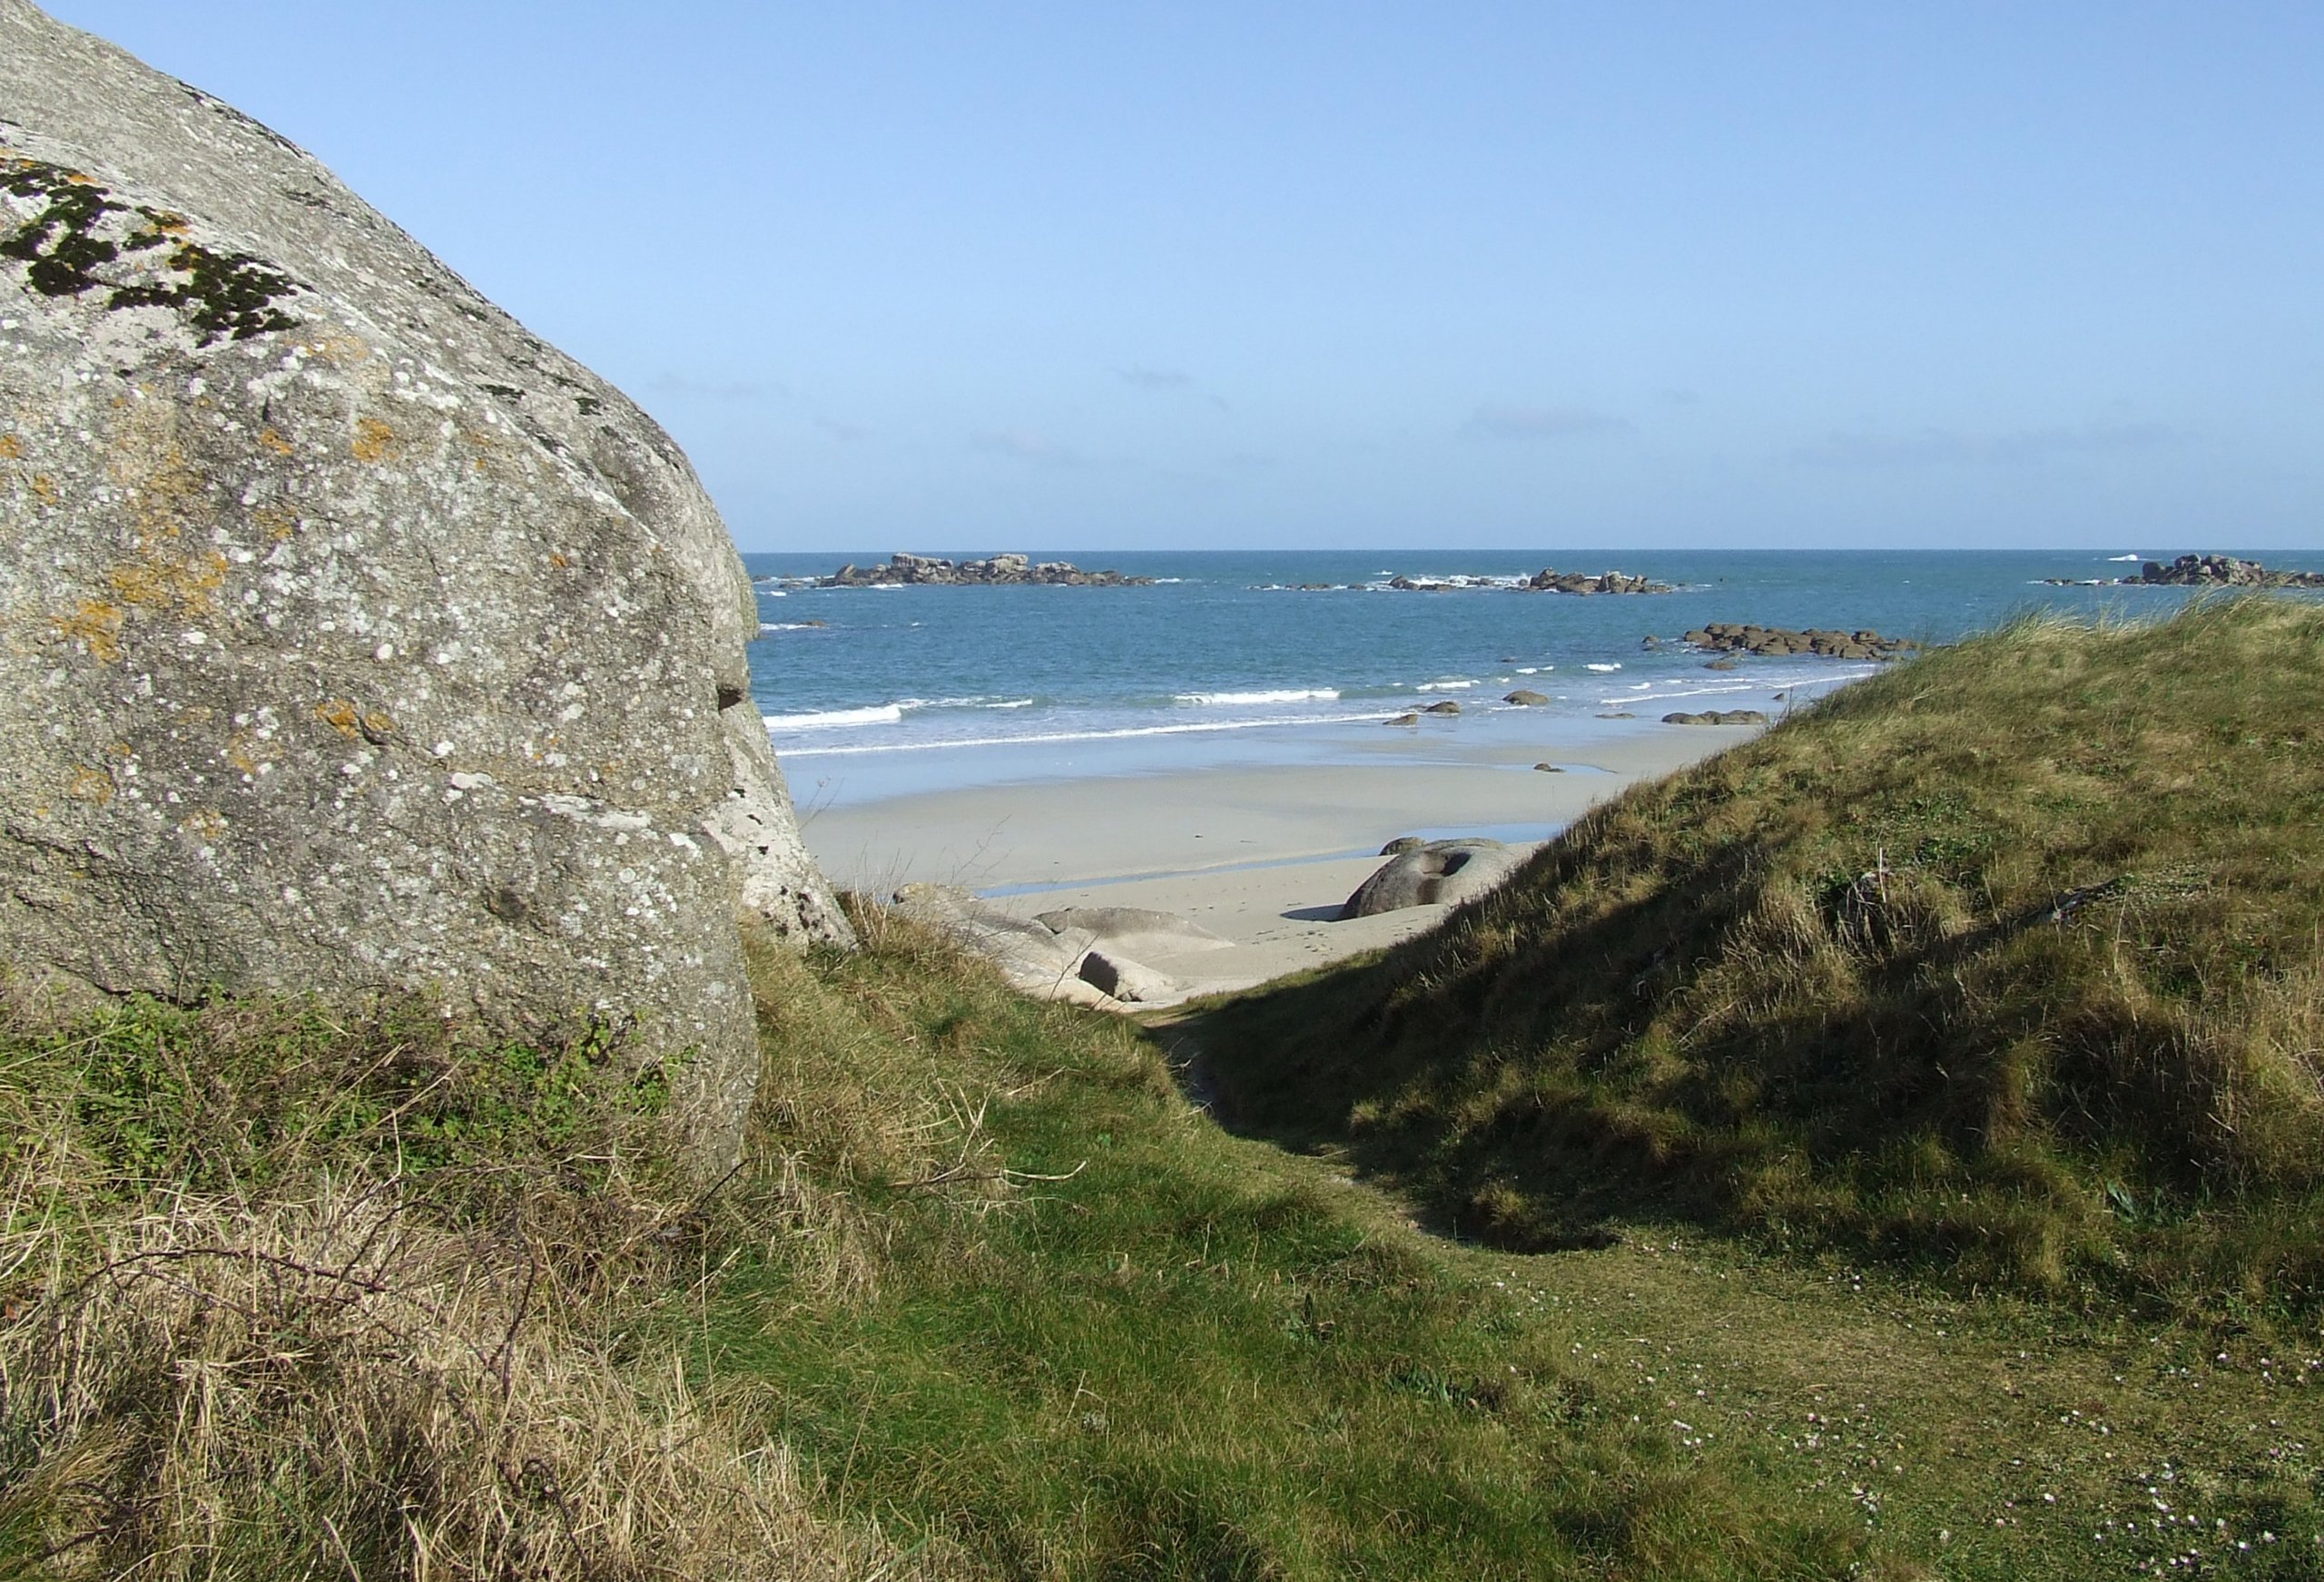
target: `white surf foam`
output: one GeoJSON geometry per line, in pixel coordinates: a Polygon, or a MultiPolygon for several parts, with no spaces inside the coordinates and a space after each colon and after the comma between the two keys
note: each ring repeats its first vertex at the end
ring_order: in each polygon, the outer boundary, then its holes
{"type": "Polygon", "coordinates": [[[1623,667],[1618,663],[1589,663],[1586,667],[1590,671],[1597,673],[1610,673],[1619,671],[1623,667]]]}
{"type": "Polygon", "coordinates": [[[764,715],[763,720],[769,731],[827,730],[901,722],[904,711],[901,704],[891,703],[872,707],[764,715]]]}
{"type": "Polygon", "coordinates": [[[1247,706],[1315,701],[1335,701],[1341,696],[1337,689],[1276,689],[1240,692],[1195,693],[1176,694],[1174,701],[1179,703],[1198,706],[1247,706]]]}
{"type": "Polygon", "coordinates": [[[1382,717],[1377,712],[1304,717],[1284,717],[1194,722],[1148,726],[865,744],[792,746],[783,749],[784,762],[804,758],[970,748],[1032,746],[1274,728],[1374,722],[1382,717]]]}
{"type": "Polygon", "coordinates": [[[1479,684],[1474,679],[1449,678],[1441,678],[1436,680],[1416,684],[1414,691],[1424,692],[1452,691],[1471,689],[1479,684]]]}

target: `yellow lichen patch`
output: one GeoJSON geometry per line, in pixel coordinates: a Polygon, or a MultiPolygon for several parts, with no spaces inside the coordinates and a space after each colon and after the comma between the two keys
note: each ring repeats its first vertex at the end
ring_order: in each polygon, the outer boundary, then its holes
{"type": "Polygon", "coordinates": [[[44,506],[54,506],[59,502],[59,493],[52,478],[45,474],[35,474],[31,480],[34,493],[44,506]]]}
{"type": "Polygon", "coordinates": [[[257,508],[252,514],[252,521],[264,530],[273,542],[281,543],[291,537],[297,530],[297,516],[288,507],[275,504],[270,504],[257,508]]]}
{"type": "Polygon", "coordinates": [[[75,770],[66,787],[67,795],[76,801],[94,802],[100,806],[109,803],[117,792],[113,777],[102,770],[83,767],[75,770]]]}
{"type": "Polygon", "coordinates": [[[184,216],[168,211],[164,211],[153,216],[152,228],[160,234],[170,236],[182,236],[190,234],[192,230],[191,221],[184,216]]]}
{"type": "Polygon", "coordinates": [[[330,699],[316,707],[316,714],[345,736],[351,739],[359,734],[360,714],[352,701],[342,699],[330,699]]]}
{"type": "Polygon", "coordinates": [[[567,568],[571,564],[567,556],[560,553],[553,552],[549,556],[551,564],[559,568],[567,568]]]}
{"type": "Polygon", "coordinates": [[[135,607],[179,609],[188,614],[205,614],[213,604],[215,592],[224,582],[230,565],[222,553],[213,550],[181,558],[154,554],[142,561],[117,565],[106,573],[108,584],[122,603],[135,607]]]}
{"type": "Polygon", "coordinates": [[[180,832],[205,841],[213,841],[224,834],[228,827],[227,820],[216,809],[201,807],[188,816],[176,826],[180,832]]]}
{"type": "Polygon", "coordinates": [[[0,460],[15,460],[21,458],[23,453],[22,441],[14,434],[0,434],[0,460]]]}
{"type": "Polygon", "coordinates": [[[95,179],[83,172],[73,171],[69,171],[64,173],[65,181],[71,184],[82,186],[95,186],[99,184],[95,179]]]}
{"type": "Polygon", "coordinates": [[[71,614],[50,616],[51,628],[58,638],[80,643],[93,657],[106,664],[119,662],[123,656],[120,635],[127,612],[116,605],[95,600],[83,601],[71,614]]]}
{"type": "Polygon", "coordinates": [[[396,729],[396,722],[392,716],[383,712],[374,711],[364,714],[361,726],[362,733],[375,741],[385,737],[396,729]]]}
{"type": "Polygon", "coordinates": [[[258,437],[258,442],[261,447],[280,456],[290,456],[294,451],[290,442],[275,428],[270,426],[261,429],[258,437]]]}
{"type": "Polygon", "coordinates": [[[223,755],[229,765],[247,776],[256,774],[266,753],[264,740],[249,731],[238,731],[229,738],[223,755]]]}
{"type": "Polygon", "coordinates": [[[309,355],[335,365],[344,366],[362,362],[369,357],[370,349],[364,339],[350,334],[320,336],[311,341],[301,343],[300,349],[309,355]]]}
{"type": "Polygon", "coordinates": [[[389,451],[395,437],[393,430],[385,422],[374,418],[367,418],[359,421],[350,448],[356,459],[367,463],[376,463],[385,458],[389,451]]]}

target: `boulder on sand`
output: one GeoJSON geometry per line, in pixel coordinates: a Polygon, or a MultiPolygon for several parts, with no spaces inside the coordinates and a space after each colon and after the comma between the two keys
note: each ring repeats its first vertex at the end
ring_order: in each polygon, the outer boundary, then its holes
{"type": "Polygon", "coordinates": [[[1739,709],[1736,710],[1697,712],[1682,712],[1669,713],[1661,717],[1662,723],[1684,725],[1731,725],[1766,723],[1768,718],[1763,711],[1739,709]]]}
{"type": "Polygon", "coordinates": [[[1042,923],[1011,916],[958,886],[914,883],[896,890],[891,903],[898,914],[945,934],[960,946],[992,961],[1014,988],[1039,997],[1088,1001],[1088,988],[1078,975],[1081,963],[1094,943],[1094,937],[1081,930],[1055,931],[1042,923]]]}
{"type": "Polygon", "coordinates": [[[1459,715],[1462,712],[1461,706],[1457,702],[1451,700],[1443,700],[1428,704],[1422,712],[1437,715],[1459,715]]]}
{"type": "Polygon", "coordinates": [[[1232,948],[1235,942],[1175,913],[1147,909],[1122,907],[1083,907],[1039,913],[1034,920],[1059,934],[1086,933],[1110,956],[1133,958],[1139,960],[1232,948]]]}
{"type": "MultiPolygon", "coordinates": [[[[525,329],[297,148],[226,105],[16,0],[0,3],[0,505],[8,550],[0,565],[0,952],[12,971],[76,994],[428,995],[494,1037],[559,1037],[593,1020],[623,1027],[625,1057],[674,1062],[673,1120],[691,1167],[715,1174],[734,1158],[760,1061],[738,914],[802,938],[844,941],[848,927],[804,850],[757,706],[744,653],[758,633],[754,594],[724,526],[677,445],[620,392],[525,329]]],[[[594,248],[613,219],[582,214],[556,246],[594,248]]]]}
{"type": "Polygon", "coordinates": [[[1473,838],[1430,842],[1395,856],[1353,893],[1342,908],[1342,920],[1427,904],[1457,904],[1484,892],[1521,865],[1523,854],[1495,840],[1473,838]]]}
{"type": "Polygon", "coordinates": [[[1511,705],[1532,707],[1548,705],[1551,700],[1547,696],[1531,689],[1518,689],[1505,695],[1502,702],[1511,705]]]}
{"type": "Polygon", "coordinates": [[[1127,956],[1103,948],[1092,948],[1081,958],[1078,970],[1079,979],[1117,1000],[1136,1003],[1155,1003],[1177,997],[1182,987],[1174,979],[1127,956]]]}

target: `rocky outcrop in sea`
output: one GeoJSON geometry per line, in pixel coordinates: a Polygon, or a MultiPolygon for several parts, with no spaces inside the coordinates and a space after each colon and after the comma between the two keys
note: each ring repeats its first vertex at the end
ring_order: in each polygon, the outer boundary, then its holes
{"type": "MultiPolygon", "coordinates": [[[[1559,573],[1553,568],[1544,568],[1529,577],[1508,577],[1483,575],[1416,576],[1399,575],[1389,577],[1383,585],[1395,591],[1438,592],[1468,589],[1508,589],[1581,595],[1601,594],[1662,594],[1675,591],[1671,585],[1613,569],[1599,574],[1559,573]]],[[[1372,585],[1302,584],[1298,591],[1334,591],[1339,587],[1357,588],[1372,585]]]]}
{"type": "Polygon", "coordinates": [[[2272,588],[2324,588],[2324,572],[2273,570],[2258,562],[2219,554],[2183,555],[2168,564],[2145,562],[2139,575],[2113,580],[2102,579],[2043,578],[2044,583],[2053,585],[2127,585],[2264,589],[2272,588]]]}
{"type": "Polygon", "coordinates": [[[1525,585],[1531,590],[1580,595],[1606,594],[1667,594],[1675,591],[1672,585],[1613,569],[1596,575],[1555,572],[1554,568],[1544,568],[1534,575],[1525,585]]]}
{"type": "Polygon", "coordinates": [[[846,564],[832,575],[817,579],[816,585],[825,587],[858,587],[881,585],[1043,585],[1115,586],[1151,585],[1153,578],[1125,575],[1114,570],[1087,570],[1064,561],[1033,563],[1023,554],[1003,553],[988,558],[960,561],[897,552],[885,564],[866,566],[846,564]]]}
{"type": "Polygon", "coordinates": [[[850,930],[806,852],[748,683],[754,597],[723,523],[675,442],[616,389],[524,329],[299,149],[228,106],[16,0],[0,4],[0,509],[10,551],[0,565],[0,960],[70,993],[367,995],[419,991],[495,1037],[560,1037],[593,1022],[619,1029],[622,1056],[673,1074],[673,1120],[693,1166],[714,1174],[734,1158],[759,1063],[738,916],[807,939],[846,940],[850,930]]]}
{"type": "Polygon", "coordinates": [[[1773,656],[1809,655],[1856,660],[1890,660],[1917,649],[1918,644],[1907,639],[1885,637],[1873,630],[1803,629],[1771,628],[1755,624],[1713,623],[1687,633],[1683,640],[1699,649],[1718,653],[1773,656]]]}

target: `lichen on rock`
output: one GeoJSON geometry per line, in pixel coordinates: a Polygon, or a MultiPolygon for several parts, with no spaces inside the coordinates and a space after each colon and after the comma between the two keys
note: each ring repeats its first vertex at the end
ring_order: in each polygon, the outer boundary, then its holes
{"type": "Polygon", "coordinates": [[[705,1171],[733,1152],[757,1066],[738,918],[802,940],[845,940],[848,929],[801,844],[787,792],[750,696],[744,646],[757,631],[753,593],[719,517],[676,445],[621,394],[524,329],[296,148],[242,115],[17,0],[0,0],[0,496],[11,547],[0,571],[0,962],[104,992],[432,992],[450,1012],[517,1035],[617,1022],[641,1058],[673,1057],[689,1148],[705,1171]]]}

